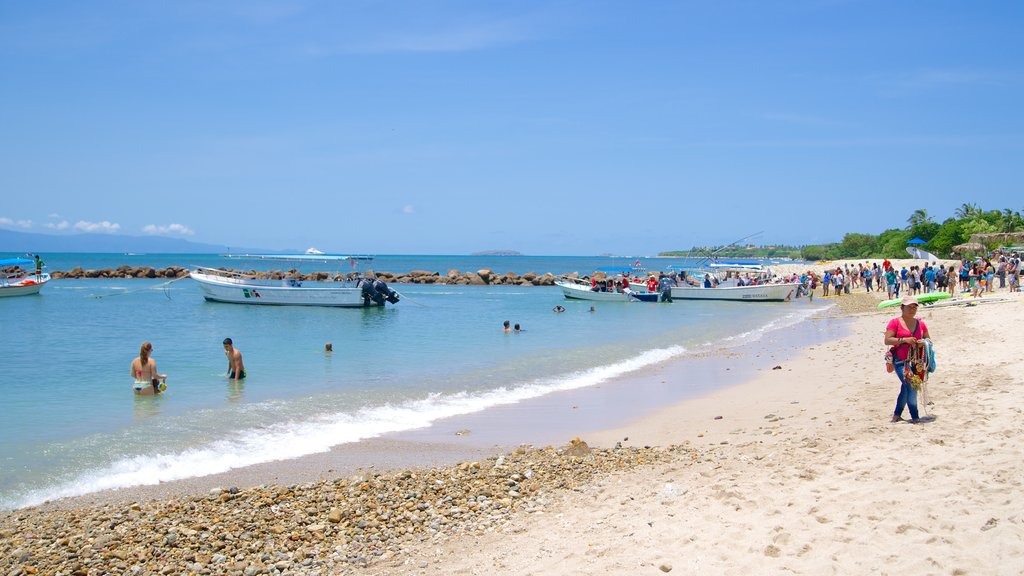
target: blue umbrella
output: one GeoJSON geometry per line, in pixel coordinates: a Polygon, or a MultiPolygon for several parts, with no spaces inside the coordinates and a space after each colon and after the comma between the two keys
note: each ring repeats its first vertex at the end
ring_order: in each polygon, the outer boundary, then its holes
{"type": "Polygon", "coordinates": [[[923,245],[928,243],[926,241],[916,237],[915,238],[907,242],[908,245],[923,245]]]}

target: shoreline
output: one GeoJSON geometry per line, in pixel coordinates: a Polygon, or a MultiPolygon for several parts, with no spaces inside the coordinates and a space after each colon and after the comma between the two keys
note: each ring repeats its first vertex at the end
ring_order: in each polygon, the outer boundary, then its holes
{"type": "MultiPolygon", "coordinates": [[[[1001,305],[921,309],[936,340],[940,368],[929,388],[932,401],[925,425],[888,424],[899,383],[883,370],[881,332],[892,311],[857,315],[843,322],[846,335],[797,347],[772,370],[764,367],[775,360],[767,352],[760,369],[748,362],[741,382],[696,398],[685,399],[613,427],[582,433],[583,441],[605,449],[523,450],[462,465],[394,473],[362,470],[352,478],[310,482],[291,490],[304,503],[349,499],[356,481],[376,495],[390,483],[447,478],[471,491],[481,476],[502,478],[528,490],[505,505],[489,488],[446,512],[425,508],[435,520],[421,533],[416,512],[409,515],[408,534],[397,535],[374,528],[326,520],[330,506],[314,505],[312,521],[295,516],[276,533],[281,519],[258,505],[274,489],[264,486],[228,494],[221,490],[166,502],[97,504],[77,509],[26,508],[0,516],[0,552],[21,552],[22,565],[43,561],[32,553],[38,543],[19,536],[19,521],[46,527],[74,522],[70,545],[96,551],[93,557],[115,562],[143,553],[104,535],[145,518],[157,519],[152,539],[142,527],[141,542],[172,538],[180,542],[163,560],[188,571],[202,565],[216,573],[247,570],[263,574],[279,553],[284,567],[304,573],[472,574],[487,565],[500,572],[622,573],[670,571],[726,573],[779,572],[1014,574],[1024,569],[1024,520],[1019,513],[1024,473],[1014,439],[1024,432],[1024,409],[1024,365],[1013,332],[991,331],[990,326],[1014,326],[1024,319],[1020,295],[1001,305]],[[223,517],[244,512],[274,530],[256,535],[265,553],[252,556],[230,537],[228,541],[243,559],[219,566],[194,518],[189,529],[166,529],[194,515],[223,517]],[[101,527],[93,518],[121,518],[101,527]],[[370,528],[379,540],[364,537],[370,528]]],[[[671,369],[682,360],[638,373],[656,384],[687,376],[671,369]]],[[[487,443],[486,435],[471,428],[466,438],[487,443]]],[[[564,415],[571,392],[556,401],[564,415]]],[[[596,404],[617,405],[611,395],[596,404]]]]}
{"type": "MultiPolygon", "coordinates": [[[[484,458],[517,449],[521,446],[560,446],[579,436],[590,442],[590,437],[659,411],[665,405],[693,400],[723,388],[739,385],[767,369],[799,353],[815,332],[826,331],[834,336],[843,332],[847,320],[825,311],[812,312],[795,324],[769,333],[772,337],[732,345],[716,351],[691,352],[597,385],[553,393],[512,404],[493,406],[477,412],[442,419],[423,429],[390,433],[356,442],[336,445],[328,451],[238,468],[209,475],[147,485],[111,489],[47,501],[27,508],[59,509],[198,496],[217,489],[251,488],[267,484],[285,485],[334,480],[363,471],[394,471],[412,468],[448,466],[467,460],[484,458]],[[786,334],[797,326],[809,328],[807,334],[786,334]],[[665,385],[669,380],[686,382],[673,389],[665,385]]],[[[616,442],[598,444],[609,449],[616,442]]]]}

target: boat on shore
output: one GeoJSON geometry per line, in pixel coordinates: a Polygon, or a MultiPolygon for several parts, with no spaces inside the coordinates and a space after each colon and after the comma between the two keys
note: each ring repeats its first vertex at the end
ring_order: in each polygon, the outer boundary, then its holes
{"type": "Polygon", "coordinates": [[[35,264],[34,260],[24,258],[0,259],[0,297],[21,296],[38,294],[43,286],[50,281],[50,275],[44,272],[37,274],[31,269],[35,264]]]}
{"type": "Polygon", "coordinates": [[[631,269],[605,268],[599,270],[593,279],[587,277],[579,278],[565,275],[554,282],[561,289],[565,298],[582,300],[608,302],[627,302],[633,300],[647,302],[658,302],[659,294],[645,289],[632,287],[628,275],[631,269]],[[618,272],[618,276],[612,277],[602,276],[610,272],[618,272]]]}
{"type": "Polygon", "coordinates": [[[800,282],[774,282],[771,270],[758,264],[746,264],[712,263],[705,270],[683,271],[681,283],[671,288],[672,299],[691,300],[707,300],[749,302],[779,302],[791,300],[795,296],[800,282]]]}
{"type": "MultiPolygon", "coordinates": [[[[326,282],[303,280],[292,274],[279,279],[261,278],[253,274],[199,266],[195,266],[190,272],[190,277],[196,282],[207,301],[257,305],[281,305],[335,307],[370,307],[398,303],[400,295],[390,288],[382,280],[373,278],[358,278],[354,280],[330,281],[326,282]]],[[[295,262],[349,262],[355,267],[354,257],[303,254],[290,256],[281,255],[265,256],[258,259],[295,262]]]]}

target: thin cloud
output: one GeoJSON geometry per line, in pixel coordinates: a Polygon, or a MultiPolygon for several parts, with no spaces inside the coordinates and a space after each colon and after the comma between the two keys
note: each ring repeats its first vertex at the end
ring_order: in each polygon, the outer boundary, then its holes
{"type": "Polygon", "coordinates": [[[414,206],[410,204],[406,205],[402,208],[402,213],[405,214],[412,214],[416,211],[414,206]]]}
{"type": "Polygon", "coordinates": [[[343,46],[336,50],[321,46],[310,46],[306,48],[310,54],[321,55],[337,52],[350,53],[434,53],[474,51],[525,42],[537,35],[540,24],[533,16],[517,16],[506,18],[485,20],[445,25],[439,24],[427,30],[406,30],[382,34],[375,38],[343,46]]]}
{"type": "Polygon", "coordinates": [[[161,225],[149,224],[142,228],[143,232],[147,234],[158,235],[174,235],[191,236],[196,233],[188,227],[184,225],[176,223],[172,223],[167,225],[161,225]]]}
{"type": "Polygon", "coordinates": [[[1018,72],[1009,72],[977,69],[955,68],[927,68],[898,74],[876,75],[869,77],[869,80],[879,85],[882,94],[890,96],[904,96],[926,91],[957,87],[979,86],[990,87],[1020,84],[1024,79],[1024,75],[1018,72]]]}
{"type": "Polygon", "coordinates": [[[59,222],[49,222],[45,224],[45,227],[51,229],[61,231],[69,229],[72,225],[66,220],[62,220],[59,222]]]}
{"type": "Polygon", "coordinates": [[[32,220],[16,220],[6,217],[0,217],[0,226],[13,227],[17,228],[28,229],[32,228],[33,224],[32,220]]]}
{"type": "Polygon", "coordinates": [[[74,224],[73,228],[82,232],[95,233],[117,233],[122,227],[118,224],[107,221],[95,222],[80,220],[74,224]]]}

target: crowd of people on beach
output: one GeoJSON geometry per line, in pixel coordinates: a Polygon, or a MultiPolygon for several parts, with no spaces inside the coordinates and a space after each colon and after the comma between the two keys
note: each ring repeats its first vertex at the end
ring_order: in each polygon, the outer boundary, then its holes
{"type": "Polygon", "coordinates": [[[867,292],[886,290],[888,299],[899,299],[901,294],[918,295],[931,292],[970,293],[972,297],[981,297],[998,289],[1006,289],[1010,292],[1020,292],[1021,258],[1017,252],[1007,253],[997,251],[990,255],[973,260],[961,259],[959,263],[946,265],[934,262],[897,268],[886,258],[881,264],[865,262],[854,265],[848,264],[826,269],[821,276],[810,270],[801,275],[795,274],[788,280],[798,282],[806,289],[801,292],[810,294],[820,286],[822,296],[840,296],[862,288],[867,292]]]}

